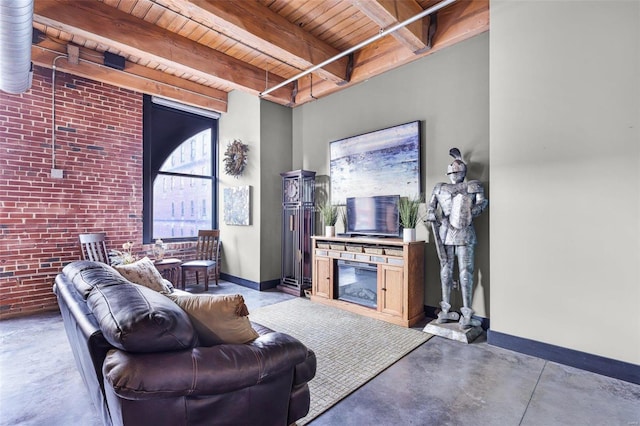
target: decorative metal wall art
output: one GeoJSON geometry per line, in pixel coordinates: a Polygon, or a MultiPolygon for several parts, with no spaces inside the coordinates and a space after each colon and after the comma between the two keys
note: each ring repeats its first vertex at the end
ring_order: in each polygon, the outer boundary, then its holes
{"type": "Polygon", "coordinates": [[[250,150],[247,144],[243,144],[238,138],[227,146],[224,156],[225,173],[232,176],[236,177],[236,178],[242,174],[247,164],[248,158],[247,152],[250,150]]]}

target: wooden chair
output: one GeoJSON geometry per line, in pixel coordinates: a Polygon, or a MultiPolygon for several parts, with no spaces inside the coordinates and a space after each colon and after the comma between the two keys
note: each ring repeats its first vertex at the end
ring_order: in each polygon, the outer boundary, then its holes
{"type": "Polygon", "coordinates": [[[196,272],[196,284],[199,285],[199,273],[204,273],[204,281],[205,291],[208,291],[209,274],[212,269],[215,273],[215,282],[218,286],[220,262],[220,230],[199,230],[198,235],[196,251],[196,260],[189,261],[182,263],[182,288],[185,288],[186,279],[185,274],[190,271],[196,272]]]}
{"type": "Polygon", "coordinates": [[[105,241],[106,237],[106,233],[92,233],[88,234],[79,234],[79,239],[81,248],[82,258],[84,260],[88,260],[100,262],[107,264],[110,264],[110,260],[105,241]]]}

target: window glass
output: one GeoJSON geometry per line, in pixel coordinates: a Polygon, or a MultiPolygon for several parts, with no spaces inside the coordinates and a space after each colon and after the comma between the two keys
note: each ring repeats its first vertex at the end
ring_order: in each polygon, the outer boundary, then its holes
{"type": "Polygon", "coordinates": [[[199,229],[216,229],[218,225],[217,207],[217,148],[218,119],[209,112],[176,104],[171,106],[155,100],[150,95],[143,95],[143,212],[143,242],[148,244],[159,238],[166,240],[194,240],[199,229]]]}
{"type": "Polygon", "coordinates": [[[153,183],[153,239],[191,237],[197,235],[197,229],[211,229],[211,217],[205,212],[213,210],[212,189],[213,179],[211,175],[212,161],[210,154],[211,150],[202,148],[212,143],[211,136],[211,130],[207,129],[185,141],[172,152],[162,165],[153,183]],[[197,215],[194,208],[196,204],[201,204],[202,210],[197,215]],[[167,179],[171,182],[169,189],[166,183],[167,179]],[[186,151],[195,155],[183,155],[186,151]],[[188,212],[185,206],[191,206],[188,212]],[[201,147],[194,150],[194,146],[201,147]]]}
{"type": "Polygon", "coordinates": [[[160,168],[160,172],[170,172],[184,174],[206,176],[211,176],[211,169],[212,165],[211,150],[202,148],[194,150],[190,150],[192,145],[204,147],[211,144],[211,129],[207,129],[185,141],[175,150],[170,155],[160,168]],[[195,155],[189,156],[183,155],[186,149],[195,155]]]}

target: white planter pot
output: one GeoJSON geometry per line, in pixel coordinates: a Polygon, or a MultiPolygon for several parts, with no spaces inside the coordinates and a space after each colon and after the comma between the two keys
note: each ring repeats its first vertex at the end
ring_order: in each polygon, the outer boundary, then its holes
{"type": "Polygon", "coordinates": [[[325,236],[328,237],[334,237],[335,235],[335,226],[325,226],[325,236]]]}
{"type": "Polygon", "coordinates": [[[411,242],[416,241],[416,229],[414,228],[404,228],[403,231],[403,242],[411,242]]]}

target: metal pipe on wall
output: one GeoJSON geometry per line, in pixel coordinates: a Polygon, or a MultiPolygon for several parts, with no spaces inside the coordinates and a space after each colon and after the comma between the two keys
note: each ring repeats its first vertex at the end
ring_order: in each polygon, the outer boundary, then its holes
{"type": "Polygon", "coordinates": [[[56,138],[56,100],[55,92],[56,82],[56,61],[59,59],[68,57],[65,55],[62,55],[55,57],[52,63],[52,104],[51,108],[52,112],[52,140],[51,144],[52,152],[52,174],[56,167],[55,154],[56,146],[55,148],[56,138]]]}
{"type": "Polygon", "coordinates": [[[31,53],[33,14],[34,0],[29,0],[0,1],[0,90],[8,93],[19,94],[27,91],[31,86],[32,80],[31,53]]]}

